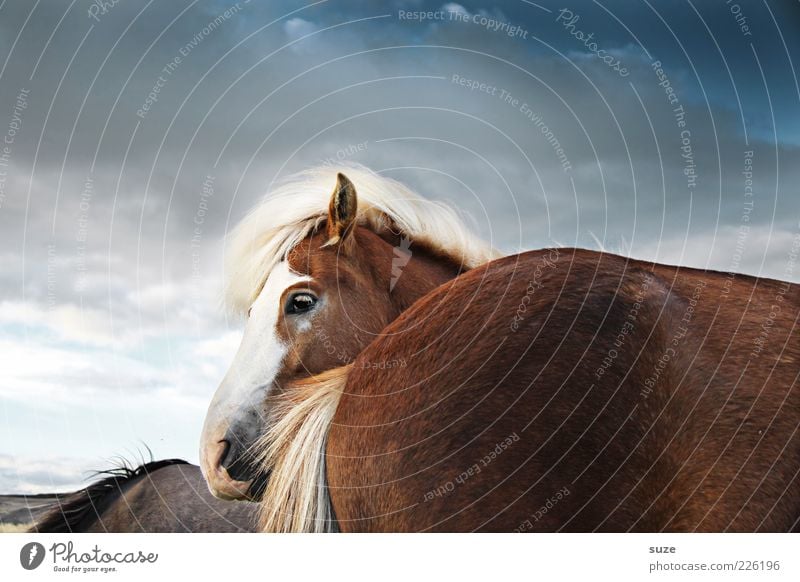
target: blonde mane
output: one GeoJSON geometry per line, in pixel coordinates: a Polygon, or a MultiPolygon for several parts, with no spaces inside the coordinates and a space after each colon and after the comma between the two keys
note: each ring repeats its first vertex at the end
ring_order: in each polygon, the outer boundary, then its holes
{"type": "MultiPolygon", "coordinates": [[[[454,210],[442,203],[427,200],[400,183],[356,165],[320,167],[294,175],[253,209],[232,232],[228,241],[226,303],[235,311],[246,312],[259,293],[271,271],[298,244],[320,226],[325,219],[338,172],[345,173],[355,186],[358,199],[357,223],[376,232],[390,228],[417,243],[455,259],[466,269],[471,269],[500,256],[490,245],[472,233],[454,210]]],[[[263,470],[270,475],[260,508],[260,530],[267,532],[317,532],[334,531],[336,526],[326,482],[325,453],[328,432],[347,378],[349,367],[345,366],[294,383],[287,391],[272,399],[271,426],[259,440],[254,451],[263,470]]]]}
{"type": "Polygon", "coordinates": [[[362,166],[350,164],[338,166],[324,166],[304,171],[289,178],[251,211],[229,235],[226,262],[226,304],[235,311],[244,314],[255,299],[273,268],[299,243],[315,230],[327,217],[328,207],[338,171],[343,173],[354,183],[358,196],[358,223],[378,233],[389,226],[417,243],[454,258],[468,270],[500,256],[490,245],[474,234],[452,208],[442,203],[425,199],[399,182],[377,174],[362,166]]]}
{"type": "Polygon", "coordinates": [[[349,365],[327,371],[311,378],[298,381],[284,394],[269,415],[277,420],[255,445],[261,468],[271,472],[260,506],[259,523],[260,531],[274,533],[306,532],[319,533],[335,531],[336,525],[326,482],[325,452],[328,430],[347,379],[349,365]]]}

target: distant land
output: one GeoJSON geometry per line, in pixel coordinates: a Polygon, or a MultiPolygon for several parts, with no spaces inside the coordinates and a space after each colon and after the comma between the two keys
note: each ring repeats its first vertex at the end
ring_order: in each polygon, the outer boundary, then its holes
{"type": "Polygon", "coordinates": [[[0,533],[25,532],[37,518],[54,504],[59,495],[63,498],[63,494],[35,494],[33,495],[0,495],[0,533]]]}

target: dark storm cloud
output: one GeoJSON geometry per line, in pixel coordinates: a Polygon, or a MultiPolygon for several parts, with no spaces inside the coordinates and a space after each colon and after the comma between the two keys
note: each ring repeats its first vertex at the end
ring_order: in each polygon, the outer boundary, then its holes
{"type": "MultiPolygon", "coordinates": [[[[744,152],[753,150],[756,199],[751,225],[788,231],[796,227],[799,201],[783,192],[797,180],[796,89],[789,60],[799,41],[787,21],[791,9],[746,2],[717,6],[575,2],[566,4],[401,2],[364,4],[338,1],[305,6],[294,3],[120,3],[99,14],[89,2],[68,12],[58,3],[7,2],[1,24],[4,41],[17,40],[4,72],[0,109],[9,119],[21,89],[29,91],[3,200],[4,294],[13,295],[23,288],[20,260],[25,250],[25,296],[43,302],[47,293],[47,252],[56,257],[48,269],[59,273],[58,300],[122,298],[131,287],[185,281],[191,276],[192,241],[200,219],[203,277],[219,277],[219,239],[278,176],[330,158],[348,158],[398,175],[428,195],[452,201],[475,217],[480,231],[508,251],[554,243],[592,245],[595,236],[612,249],[625,240],[635,252],[661,240],[703,236],[741,220],[744,152]],[[697,184],[688,188],[682,139],[673,108],[684,108],[697,184]],[[602,62],[576,34],[587,35],[627,68],[624,77],[602,62]],[[670,103],[653,65],[660,62],[677,101],[670,103]],[[212,180],[214,194],[201,207],[203,181],[212,180]],[[424,20],[400,16],[418,11],[445,15],[424,20]]],[[[687,260],[704,266],[703,249],[687,260]]],[[[744,265],[756,272],[760,262],[744,265]]]]}

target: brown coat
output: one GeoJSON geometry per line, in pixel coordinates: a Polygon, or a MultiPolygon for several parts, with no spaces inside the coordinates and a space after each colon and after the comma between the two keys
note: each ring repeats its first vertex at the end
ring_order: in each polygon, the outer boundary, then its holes
{"type": "Polygon", "coordinates": [[[425,296],[397,319],[356,358],[330,430],[327,448],[327,471],[334,511],[342,531],[788,531],[798,527],[800,516],[800,386],[799,286],[772,280],[653,264],[585,250],[560,249],[534,251],[501,259],[471,271],[425,296]]]}

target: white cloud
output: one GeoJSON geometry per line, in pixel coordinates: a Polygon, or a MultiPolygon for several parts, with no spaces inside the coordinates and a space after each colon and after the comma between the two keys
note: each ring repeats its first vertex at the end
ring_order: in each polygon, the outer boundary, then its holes
{"type": "Polygon", "coordinates": [[[290,47],[293,52],[300,54],[305,54],[313,52],[317,49],[318,37],[314,36],[307,38],[303,38],[319,30],[318,26],[311,22],[300,18],[296,17],[288,20],[284,23],[283,28],[289,42],[295,43],[290,47]]]}
{"type": "Polygon", "coordinates": [[[29,343],[22,338],[6,338],[0,338],[0,395],[11,400],[19,400],[23,402],[40,401],[43,406],[53,406],[60,402],[72,402],[100,398],[113,398],[120,390],[133,392],[141,394],[169,386],[170,377],[161,371],[143,362],[102,350],[87,351],[65,347],[56,347],[34,341],[29,343]]]}
{"type": "Polygon", "coordinates": [[[37,399],[47,406],[100,399],[112,402],[122,395],[159,397],[161,405],[168,406],[177,404],[176,400],[189,399],[201,406],[205,405],[226,371],[241,338],[240,332],[229,332],[220,337],[183,342],[172,347],[171,357],[160,362],[146,353],[141,357],[98,348],[89,349],[60,344],[52,345],[45,341],[27,340],[21,337],[0,336],[0,396],[27,403],[37,399]]]}
{"type": "Polygon", "coordinates": [[[21,326],[34,333],[39,329],[44,330],[48,336],[62,342],[71,342],[94,347],[114,347],[118,349],[133,349],[154,338],[194,336],[201,337],[213,337],[225,331],[224,315],[220,305],[221,281],[206,279],[202,281],[161,282],[145,285],[137,290],[128,290],[123,293],[107,294],[105,301],[99,301],[93,296],[82,304],[55,301],[60,297],[56,294],[39,301],[11,299],[0,302],[0,327],[11,325],[21,326]]]}
{"type": "Polygon", "coordinates": [[[698,268],[705,268],[726,272],[730,271],[764,277],[800,282],[800,265],[791,265],[789,258],[789,252],[800,233],[784,230],[750,229],[744,236],[737,226],[722,226],[717,231],[698,235],[665,238],[660,241],[637,246],[630,253],[631,257],[674,265],[683,265],[698,268]]]}
{"type": "Polygon", "coordinates": [[[194,352],[198,357],[215,359],[230,362],[233,358],[242,338],[242,332],[238,331],[230,331],[221,336],[197,342],[194,346],[194,352]]]}
{"type": "Polygon", "coordinates": [[[111,468],[109,463],[104,464],[86,459],[63,457],[56,457],[38,458],[14,456],[6,454],[0,454],[0,494],[29,494],[70,492],[84,487],[90,482],[95,471],[111,468]]]}
{"type": "Polygon", "coordinates": [[[441,8],[444,12],[453,13],[467,17],[471,15],[469,11],[463,6],[457,3],[453,2],[445,3],[441,8]]]}

